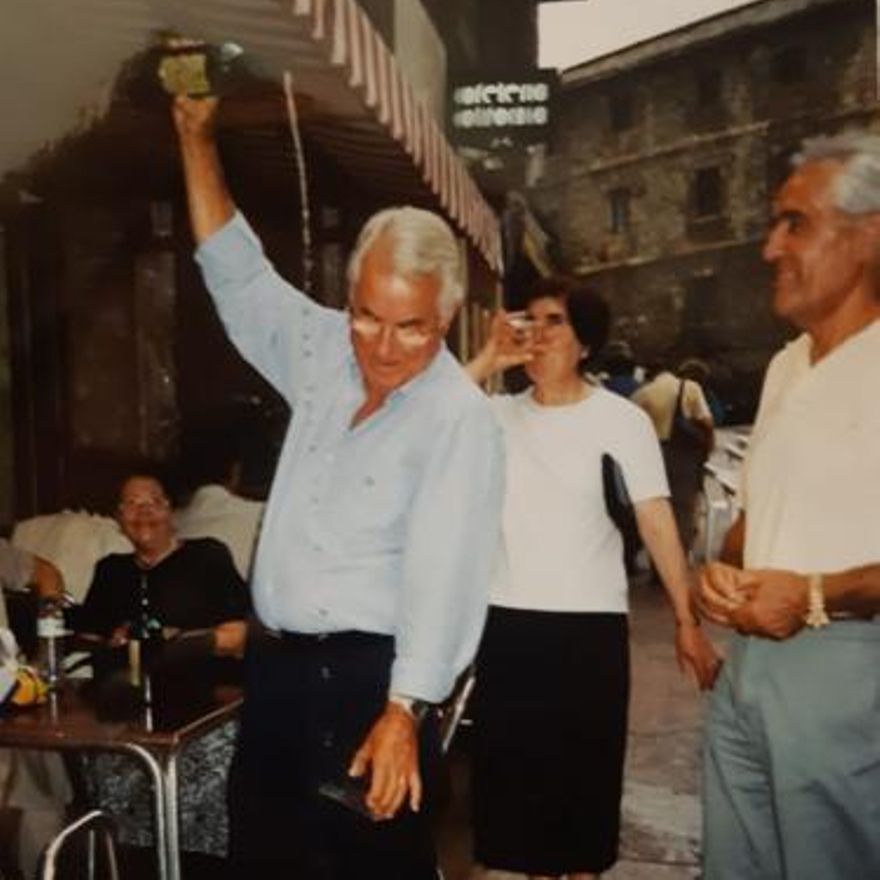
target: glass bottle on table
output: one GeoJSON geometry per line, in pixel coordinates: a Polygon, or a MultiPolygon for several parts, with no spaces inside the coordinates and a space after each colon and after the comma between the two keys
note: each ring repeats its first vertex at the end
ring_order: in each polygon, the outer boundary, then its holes
{"type": "MultiPolygon", "coordinates": [[[[140,583],[138,609],[129,629],[128,652],[129,680],[132,685],[149,689],[149,680],[147,674],[152,656],[162,637],[162,625],[154,613],[150,601],[146,571],[140,574],[140,583]]],[[[148,692],[144,697],[149,701],[148,692]]]]}

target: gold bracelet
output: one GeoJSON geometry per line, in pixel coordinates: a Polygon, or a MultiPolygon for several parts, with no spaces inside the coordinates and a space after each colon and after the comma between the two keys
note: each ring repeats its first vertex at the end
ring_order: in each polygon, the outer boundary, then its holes
{"type": "Polygon", "coordinates": [[[825,600],[823,586],[823,575],[819,573],[813,573],[808,576],[808,608],[804,619],[807,626],[814,629],[821,628],[829,624],[830,620],[825,607],[825,600]]]}

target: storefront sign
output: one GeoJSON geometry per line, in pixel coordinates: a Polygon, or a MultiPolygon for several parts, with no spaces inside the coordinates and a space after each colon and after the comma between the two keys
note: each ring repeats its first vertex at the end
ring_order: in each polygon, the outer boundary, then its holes
{"type": "Polygon", "coordinates": [[[546,139],[550,120],[550,104],[556,72],[531,70],[518,77],[461,81],[453,84],[450,103],[450,127],[452,139],[460,145],[489,146],[504,139],[517,144],[537,143],[546,139]]]}

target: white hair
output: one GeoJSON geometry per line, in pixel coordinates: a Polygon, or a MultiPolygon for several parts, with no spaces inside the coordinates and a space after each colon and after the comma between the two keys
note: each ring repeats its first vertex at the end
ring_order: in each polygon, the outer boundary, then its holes
{"type": "Polygon", "coordinates": [[[462,262],[460,248],[450,227],[441,217],[430,211],[407,206],[384,209],[374,214],[366,223],[360,232],[348,264],[347,275],[350,295],[358,280],[364,255],[380,238],[387,238],[391,245],[391,259],[394,272],[400,276],[427,275],[435,277],[439,283],[437,307],[440,318],[445,321],[451,319],[464,297],[462,262]]]}
{"type": "Polygon", "coordinates": [[[880,212],[880,137],[857,130],[849,130],[836,135],[815,137],[805,140],[799,153],[792,158],[792,166],[799,167],[807,162],[834,160],[840,161],[843,167],[832,183],[835,208],[852,216],[880,212]]]}

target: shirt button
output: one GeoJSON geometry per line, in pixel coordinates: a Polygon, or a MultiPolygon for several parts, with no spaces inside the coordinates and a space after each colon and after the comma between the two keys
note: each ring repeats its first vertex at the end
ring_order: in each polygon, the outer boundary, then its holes
{"type": "Polygon", "coordinates": [[[313,353],[311,349],[305,349],[304,352],[304,357],[309,358],[311,358],[313,353]]]}
{"type": "Polygon", "coordinates": [[[317,445],[314,443],[310,443],[307,448],[308,452],[311,453],[315,453],[317,450],[317,445]]]}
{"type": "Polygon", "coordinates": [[[312,495],[309,500],[311,505],[316,507],[319,503],[319,498],[316,496],[312,495]]]}
{"type": "Polygon", "coordinates": [[[326,609],[322,608],[318,609],[318,615],[325,618],[326,617],[328,613],[326,609]]]}
{"type": "Polygon", "coordinates": [[[329,666],[323,665],[320,670],[321,678],[326,681],[330,680],[331,676],[331,672],[329,666]]]}
{"type": "Polygon", "coordinates": [[[323,746],[326,748],[330,748],[333,746],[334,738],[332,732],[325,732],[322,739],[323,746]]]}

